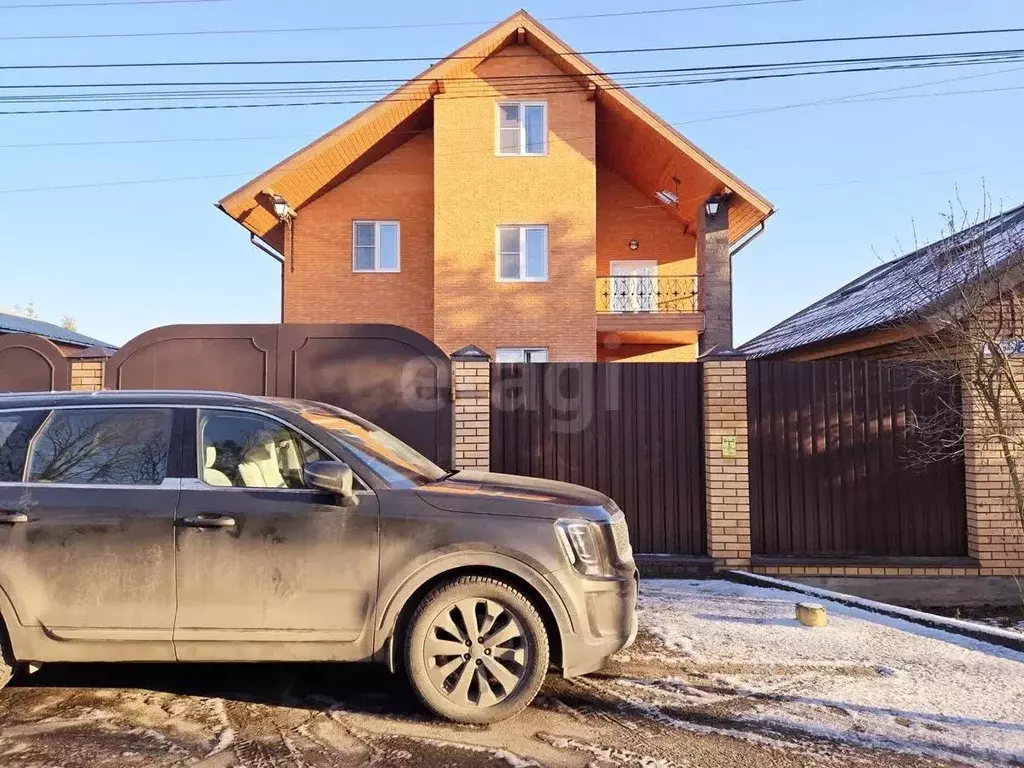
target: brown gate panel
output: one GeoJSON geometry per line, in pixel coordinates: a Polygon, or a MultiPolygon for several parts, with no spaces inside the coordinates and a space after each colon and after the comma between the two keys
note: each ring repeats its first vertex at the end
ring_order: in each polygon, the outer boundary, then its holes
{"type": "Polygon", "coordinates": [[[48,340],[33,334],[9,334],[0,336],[0,392],[17,392],[66,390],[70,388],[70,366],[58,347],[48,340]]]}
{"type": "Polygon", "coordinates": [[[452,432],[451,373],[449,360],[432,342],[405,328],[387,325],[253,325],[185,325],[161,327],[141,334],[116,353],[107,363],[108,386],[120,389],[196,389],[312,399],[345,407],[390,431],[444,467],[452,466],[452,432]]]}
{"type": "Polygon", "coordinates": [[[856,360],[833,360],[801,363],[761,361],[747,363],[752,552],[767,556],[808,556],[953,557],[966,555],[966,501],[962,446],[942,447],[938,434],[915,426],[953,417],[959,411],[960,393],[952,383],[937,383],[911,366],[856,360]],[[926,445],[931,459],[923,459],[926,445]]]}
{"type": "Polygon", "coordinates": [[[280,330],[278,352],[278,393],[330,403],[355,412],[400,437],[414,448],[446,467],[451,467],[452,425],[451,378],[450,361],[432,342],[408,329],[386,325],[283,325],[280,330]]]}
{"type": "Polygon", "coordinates": [[[703,438],[700,365],[690,363],[549,363],[545,364],[493,364],[491,371],[491,468],[495,471],[561,480],[594,488],[613,498],[626,514],[635,551],[646,554],[699,555],[705,552],[704,515],[703,438]]]}
{"type": "Polygon", "coordinates": [[[194,389],[260,395],[276,395],[277,327],[273,325],[175,325],[153,329],[134,338],[107,361],[107,375],[110,386],[117,389],[194,389]]]}

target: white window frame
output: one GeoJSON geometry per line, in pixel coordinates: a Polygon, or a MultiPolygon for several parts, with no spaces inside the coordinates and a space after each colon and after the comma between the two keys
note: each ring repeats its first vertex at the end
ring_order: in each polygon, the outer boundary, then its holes
{"type": "Polygon", "coordinates": [[[547,156],[548,152],[549,138],[547,101],[528,101],[502,100],[495,103],[495,155],[503,157],[540,157],[547,156]],[[517,105],[520,110],[519,139],[518,152],[503,152],[501,148],[501,106],[517,105]],[[542,152],[527,152],[525,108],[538,106],[542,108],[543,118],[543,131],[542,152]]]}
{"type": "Polygon", "coordinates": [[[401,271],[401,231],[400,220],[352,220],[352,272],[357,273],[397,273],[401,271]],[[374,269],[363,269],[357,268],[356,261],[357,246],[356,231],[358,225],[374,225],[374,269]],[[397,231],[396,242],[396,268],[380,268],[380,229],[381,225],[394,225],[397,231]]]}
{"type": "Polygon", "coordinates": [[[549,362],[549,351],[547,347],[498,347],[496,351],[495,361],[500,363],[505,362],[528,363],[542,363],[549,362]],[[543,360],[529,360],[528,355],[542,353],[544,358],[543,360]],[[513,361],[509,360],[500,360],[504,353],[505,356],[516,355],[518,359],[513,361]]]}
{"type": "Polygon", "coordinates": [[[495,227],[495,274],[497,282],[547,282],[549,273],[549,249],[548,226],[544,224],[502,224],[495,227]],[[501,233],[503,229],[515,229],[519,228],[519,277],[504,277],[501,273],[501,233]],[[526,277],[526,233],[530,230],[539,230],[543,232],[544,254],[544,271],[542,277],[526,277]]]}

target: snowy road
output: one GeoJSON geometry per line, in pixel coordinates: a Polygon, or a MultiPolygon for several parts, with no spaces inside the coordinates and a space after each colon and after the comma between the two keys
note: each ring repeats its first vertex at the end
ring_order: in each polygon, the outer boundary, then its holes
{"type": "Polygon", "coordinates": [[[453,726],[430,719],[416,707],[404,682],[375,667],[343,665],[51,666],[0,693],[0,766],[200,766],[204,768],[318,768],[322,766],[631,766],[666,768],[673,766],[847,766],[1024,765],[1024,655],[830,604],[828,627],[808,630],[791,619],[795,594],[721,582],[645,581],[642,590],[640,640],[604,673],[568,682],[551,675],[537,703],[513,721],[488,728],[453,726]]]}

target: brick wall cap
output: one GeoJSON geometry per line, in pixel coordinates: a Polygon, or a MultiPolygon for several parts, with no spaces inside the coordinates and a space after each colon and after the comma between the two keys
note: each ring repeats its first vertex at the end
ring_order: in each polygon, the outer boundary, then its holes
{"type": "Polygon", "coordinates": [[[703,353],[698,356],[698,361],[731,360],[747,360],[749,356],[744,353],[732,348],[723,348],[717,347],[707,352],[703,353]]]}
{"type": "Polygon", "coordinates": [[[469,344],[452,353],[451,358],[454,361],[473,361],[490,360],[490,356],[482,349],[474,345],[469,344]]]}
{"type": "Polygon", "coordinates": [[[93,346],[66,352],[65,351],[64,356],[69,359],[104,359],[112,356],[117,350],[100,346],[93,346]]]}

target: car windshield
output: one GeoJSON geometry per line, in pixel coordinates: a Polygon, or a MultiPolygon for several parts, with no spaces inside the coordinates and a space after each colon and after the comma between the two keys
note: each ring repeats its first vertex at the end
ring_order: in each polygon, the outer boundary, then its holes
{"type": "Polygon", "coordinates": [[[362,461],[393,487],[407,487],[433,482],[446,476],[446,472],[417,451],[383,429],[364,419],[340,408],[310,401],[292,400],[278,400],[277,402],[311,423],[330,433],[345,444],[362,461]]]}

